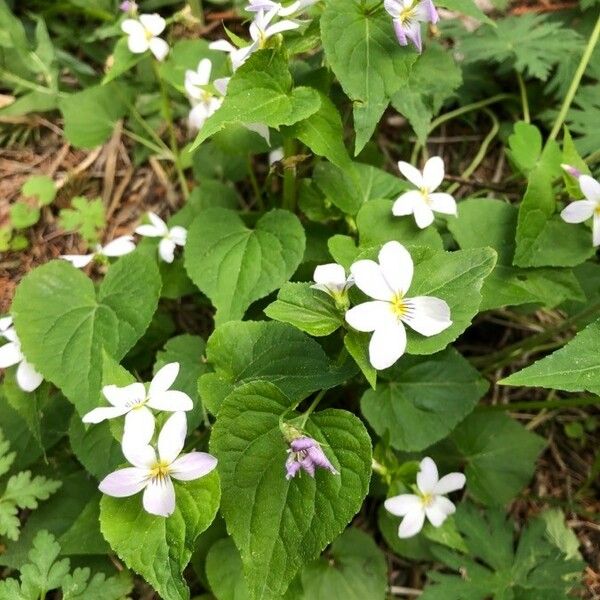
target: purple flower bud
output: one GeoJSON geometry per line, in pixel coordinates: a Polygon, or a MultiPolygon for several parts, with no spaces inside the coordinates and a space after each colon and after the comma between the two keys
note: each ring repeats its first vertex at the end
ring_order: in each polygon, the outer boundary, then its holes
{"type": "Polygon", "coordinates": [[[138,7],[136,2],[132,0],[124,0],[120,5],[119,9],[123,12],[132,13],[132,12],[136,12],[138,7]]]}
{"type": "Polygon", "coordinates": [[[582,174],[583,173],[576,168],[570,165],[566,164],[561,164],[562,169],[573,178],[578,179],[582,174]]]}
{"type": "Polygon", "coordinates": [[[286,479],[291,479],[302,469],[312,477],[314,476],[316,466],[327,470],[334,474],[338,474],[338,472],[329,461],[321,448],[320,444],[312,438],[304,436],[291,441],[288,451],[289,455],[286,464],[286,479]]]}

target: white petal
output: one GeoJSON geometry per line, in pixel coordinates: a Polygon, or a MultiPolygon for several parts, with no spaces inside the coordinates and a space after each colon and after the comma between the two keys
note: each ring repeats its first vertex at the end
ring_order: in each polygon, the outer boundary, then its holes
{"type": "Polygon", "coordinates": [[[291,30],[297,29],[300,25],[300,24],[290,20],[283,20],[269,27],[265,31],[265,35],[267,38],[271,37],[276,34],[291,30]]]}
{"type": "Polygon", "coordinates": [[[427,296],[422,296],[406,299],[405,302],[406,306],[410,308],[407,313],[401,319],[410,326],[415,331],[427,337],[438,334],[452,325],[450,309],[447,303],[443,300],[438,298],[427,296]]]}
{"type": "Polygon", "coordinates": [[[196,130],[200,130],[203,126],[206,121],[206,119],[210,116],[206,106],[204,103],[200,103],[191,109],[188,115],[188,124],[191,129],[196,130]]]}
{"type": "Polygon", "coordinates": [[[170,516],[175,511],[175,493],[172,481],[168,476],[160,479],[153,479],[146,487],[143,497],[143,504],[144,508],[148,513],[159,516],[166,517],[170,516]]]}
{"type": "Polygon", "coordinates": [[[132,236],[121,236],[114,239],[102,248],[102,254],[108,257],[116,257],[128,254],[135,249],[135,244],[132,236]]]}
{"type": "Polygon", "coordinates": [[[376,300],[391,301],[394,295],[394,290],[391,289],[383,275],[380,265],[371,260],[359,260],[351,265],[350,271],[356,286],[367,295],[376,300]]]}
{"type": "Polygon", "coordinates": [[[16,331],[14,327],[10,327],[2,332],[1,333],[2,337],[11,342],[15,342],[20,349],[20,344],[16,331]]]}
{"type": "Polygon", "coordinates": [[[151,14],[144,14],[140,15],[139,19],[141,23],[147,32],[155,36],[160,35],[164,30],[166,26],[166,20],[156,13],[151,14]]]}
{"type": "Polygon", "coordinates": [[[209,49],[218,51],[222,51],[230,53],[235,51],[238,49],[227,40],[221,39],[222,40],[217,40],[209,44],[209,49]]]}
{"type": "Polygon", "coordinates": [[[395,216],[404,216],[413,214],[415,205],[423,201],[421,192],[417,190],[411,190],[404,193],[397,198],[392,207],[392,214],[395,216]]]}
{"type": "Polygon", "coordinates": [[[595,213],[593,220],[593,246],[595,247],[600,245],[600,214],[595,213]]]}
{"type": "Polygon", "coordinates": [[[136,233],[145,237],[161,237],[163,234],[159,231],[152,225],[148,224],[144,224],[139,226],[135,229],[135,233],[136,233]]]}
{"type": "Polygon", "coordinates": [[[378,257],[382,273],[389,287],[396,292],[404,295],[408,290],[412,281],[414,268],[412,259],[410,254],[403,245],[396,241],[389,241],[381,249],[378,257]]]}
{"type": "Polygon", "coordinates": [[[398,161],[398,167],[403,176],[412,184],[419,188],[423,187],[423,178],[421,172],[416,168],[408,163],[403,161],[398,161]]]}
{"type": "Polygon", "coordinates": [[[466,482],[466,478],[464,474],[456,472],[454,473],[450,473],[442,477],[434,487],[434,493],[437,495],[441,495],[456,491],[463,488],[466,482]]]}
{"type": "Polygon", "coordinates": [[[170,229],[169,234],[170,239],[176,244],[180,246],[184,246],[187,240],[187,230],[183,227],[179,226],[175,226],[170,229]]]}
{"type": "Polygon", "coordinates": [[[61,255],[60,258],[65,260],[71,263],[74,267],[78,268],[82,268],[88,265],[93,259],[95,255],[93,254],[86,255],[61,255]]]}
{"type": "Polygon", "coordinates": [[[159,244],[158,251],[159,255],[164,262],[168,263],[172,263],[174,259],[174,253],[176,245],[172,240],[167,238],[163,238],[159,244]]]}
{"type": "Polygon", "coordinates": [[[406,347],[406,332],[404,327],[401,322],[397,321],[391,323],[383,328],[379,328],[374,331],[369,344],[369,359],[371,364],[375,369],[380,370],[386,369],[390,367],[404,354],[406,347]]]}
{"type": "Polygon", "coordinates": [[[206,85],[210,82],[210,78],[212,69],[212,64],[211,59],[205,58],[199,62],[196,72],[197,76],[196,85],[206,85]]]}
{"type": "Polygon", "coordinates": [[[6,317],[0,318],[0,333],[6,332],[9,328],[11,328],[13,323],[13,319],[10,315],[6,317]]]}
{"type": "Polygon", "coordinates": [[[431,192],[438,188],[444,178],[444,164],[441,157],[430,157],[425,164],[423,171],[423,185],[431,192]]]}
{"type": "Polygon", "coordinates": [[[159,217],[156,213],[150,211],[147,214],[148,218],[155,229],[161,233],[161,235],[165,235],[168,233],[168,229],[167,225],[163,219],[159,217]]]}
{"type": "Polygon", "coordinates": [[[156,410],[172,412],[188,411],[193,409],[193,400],[186,394],[180,391],[170,390],[172,391],[161,392],[151,397],[148,402],[148,406],[156,410]]]}
{"type": "Polygon", "coordinates": [[[142,444],[142,439],[134,435],[128,435],[123,436],[122,443],[122,451],[126,459],[134,466],[148,471],[153,468],[157,461],[156,453],[153,447],[147,444],[142,444]]]}
{"type": "Polygon", "coordinates": [[[17,364],[23,360],[23,356],[19,345],[15,342],[10,342],[0,347],[0,368],[5,368],[10,367],[17,364]]]}
{"type": "Polygon", "coordinates": [[[168,43],[164,39],[157,37],[153,37],[149,42],[149,48],[152,53],[158,61],[163,61],[168,54],[170,49],[168,43]]]}
{"type": "Polygon", "coordinates": [[[578,180],[581,190],[584,195],[586,199],[592,201],[596,203],[600,203],[600,183],[592,177],[588,175],[581,175],[578,180]]]}
{"type": "Polygon", "coordinates": [[[270,132],[268,126],[260,123],[251,123],[245,125],[245,128],[258,134],[265,140],[268,145],[270,145],[270,132]]]}
{"type": "Polygon", "coordinates": [[[384,328],[390,323],[394,321],[394,316],[392,312],[390,303],[381,301],[370,301],[358,305],[352,308],[345,313],[345,318],[348,324],[358,331],[365,332],[372,332],[380,328],[384,328]]]}
{"type": "Polygon", "coordinates": [[[384,505],[385,509],[392,514],[396,516],[404,516],[412,511],[419,510],[422,505],[421,499],[417,495],[411,494],[402,494],[397,496],[386,499],[384,505]]]}
{"type": "Polygon", "coordinates": [[[431,193],[429,196],[430,206],[433,211],[444,214],[457,215],[457,207],[455,199],[450,194],[444,193],[431,193]]]}
{"type": "Polygon", "coordinates": [[[403,519],[399,527],[398,534],[400,538],[410,538],[420,532],[423,526],[425,518],[425,513],[423,509],[421,509],[409,512],[403,519]]]}
{"type": "Polygon", "coordinates": [[[130,447],[140,447],[147,446],[150,442],[154,433],[155,425],[155,419],[153,413],[147,407],[143,406],[135,409],[128,412],[125,418],[125,423],[123,437],[123,445],[130,447]]]}
{"type": "Polygon", "coordinates": [[[335,290],[342,290],[346,284],[346,273],[344,267],[336,263],[328,263],[330,264],[320,265],[315,268],[313,278],[315,283],[325,285],[325,286],[335,290]]]}
{"type": "Polygon", "coordinates": [[[32,365],[25,360],[23,360],[18,366],[16,374],[16,380],[19,387],[26,392],[32,392],[40,386],[43,380],[43,376],[36,371],[32,365]]]}
{"type": "Polygon", "coordinates": [[[175,381],[179,372],[180,366],[178,362],[173,362],[165,365],[155,374],[150,384],[148,395],[151,398],[156,396],[156,395],[169,389],[175,381]]]}
{"type": "Polygon", "coordinates": [[[99,484],[99,490],[103,493],[113,497],[127,497],[135,494],[142,490],[147,485],[147,471],[134,467],[130,467],[115,471],[106,476],[99,484]]]}
{"type": "Polygon", "coordinates": [[[177,458],[183,448],[187,431],[187,420],[184,412],[175,412],[166,422],[161,431],[158,440],[158,451],[161,461],[170,464],[177,458]]]}
{"type": "Polygon", "coordinates": [[[121,25],[121,30],[125,33],[129,35],[144,36],[145,34],[144,28],[142,24],[136,19],[125,19],[121,25]]]}
{"type": "Polygon", "coordinates": [[[434,220],[434,216],[433,212],[429,206],[423,201],[422,201],[414,205],[414,210],[413,212],[416,224],[421,229],[425,228],[432,224],[434,220]]]}
{"type": "Polygon", "coordinates": [[[561,218],[568,223],[581,223],[593,216],[596,205],[597,204],[589,200],[581,200],[570,203],[567,207],[565,207],[561,213],[561,218]]]}
{"type": "Polygon", "coordinates": [[[456,509],[453,503],[443,496],[437,496],[430,505],[425,507],[425,513],[428,519],[434,527],[440,527],[449,515],[453,514],[456,509]]]}
{"type": "Polygon", "coordinates": [[[142,27],[141,33],[135,32],[130,34],[128,38],[128,47],[130,51],[135,54],[140,54],[146,52],[149,48],[149,41],[146,36],[145,32],[142,27]]]}
{"type": "Polygon", "coordinates": [[[102,393],[111,405],[118,407],[130,408],[134,405],[141,402],[145,399],[146,393],[144,385],[140,382],[136,382],[123,387],[121,387],[114,385],[107,385],[102,388],[102,393]]]}
{"type": "Polygon", "coordinates": [[[217,459],[213,456],[207,453],[201,452],[192,452],[181,456],[172,463],[170,467],[170,473],[173,478],[183,481],[190,481],[204,476],[216,468],[217,464],[217,459]]]}
{"type": "Polygon", "coordinates": [[[82,421],[89,424],[96,424],[108,419],[117,418],[125,414],[129,409],[126,407],[119,407],[111,406],[109,407],[99,407],[94,409],[83,416],[82,421]]]}
{"type": "Polygon", "coordinates": [[[420,463],[420,470],[417,475],[417,485],[420,491],[424,494],[432,494],[439,479],[437,467],[434,461],[429,457],[425,457],[420,463]]]}
{"type": "Polygon", "coordinates": [[[226,96],[228,86],[231,78],[230,77],[227,77],[223,78],[214,79],[213,84],[216,89],[222,96],[226,96]]]}

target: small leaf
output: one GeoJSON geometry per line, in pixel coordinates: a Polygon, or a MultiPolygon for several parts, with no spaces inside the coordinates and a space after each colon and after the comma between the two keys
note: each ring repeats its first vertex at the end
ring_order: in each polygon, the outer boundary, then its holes
{"type": "Polygon", "coordinates": [[[101,231],[106,225],[104,204],[100,198],[90,200],[85,197],[74,197],[71,202],[72,208],[65,208],[60,210],[59,223],[62,228],[68,231],[77,231],[86,241],[90,245],[99,241],[101,231]]]}
{"type": "Polygon", "coordinates": [[[11,223],[15,229],[25,229],[34,225],[40,220],[40,209],[35,206],[31,206],[22,202],[17,202],[13,204],[9,208],[11,223]]]}
{"type": "Polygon", "coordinates": [[[51,204],[57,194],[56,186],[52,178],[45,175],[30,176],[22,187],[21,192],[24,197],[35,197],[40,206],[51,204]]]}

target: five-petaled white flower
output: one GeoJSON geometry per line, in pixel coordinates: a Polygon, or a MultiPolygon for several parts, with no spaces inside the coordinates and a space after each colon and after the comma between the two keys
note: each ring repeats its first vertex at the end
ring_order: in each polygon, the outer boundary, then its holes
{"type": "Polygon", "coordinates": [[[269,11],[270,10],[277,9],[277,15],[283,17],[287,17],[300,12],[306,8],[315,4],[319,0],[297,0],[286,6],[284,6],[280,3],[273,0],[249,0],[249,4],[246,6],[245,10],[249,12],[269,11]]]}
{"type": "Polygon", "coordinates": [[[180,364],[175,362],[163,366],[156,374],[150,383],[147,392],[143,383],[138,382],[122,387],[111,385],[103,387],[102,393],[111,405],[106,407],[98,407],[87,413],[82,419],[84,423],[99,423],[107,419],[117,418],[125,415],[125,429],[124,437],[134,437],[148,443],[153,434],[155,423],[151,408],[155,410],[173,412],[190,411],[193,407],[193,400],[183,392],[170,389],[179,372],[180,364]]]}
{"type": "Polygon", "coordinates": [[[593,218],[592,226],[593,236],[593,246],[600,246],[600,182],[596,180],[591,176],[582,174],[578,177],[578,181],[585,200],[579,200],[571,203],[561,212],[561,216],[564,221],[568,223],[580,223],[585,221],[590,218],[593,218]]]}
{"type": "Polygon", "coordinates": [[[323,291],[335,299],[342,297],[345,293],[354,283],[351,276],[347,276],[344,268],[340,265],[336,263],[328,263],[330,264],[320,265],[315,268],[313,277],[315,284],[311,285],[311,288],[323,291]]]}
{"type": "Polygon", "coordinates": [[[419,53],[422,49],[421,22],[426,22],[434,24],[440,19],[432,0],[384,0],[384,5],[385,9],[392,17],[396,36],[400,45],[405,46],[411,41],[419,53]]]}
{"type": "Polygon", "coordinates": [[[77,268],[83,268],[92,262],[96,257],[100,258],[117,257],[125,255],[135,250],[135,244],[132,236],[129,235],[116,238],[104,246],[97,244],[94,253],[83,255],[61,255],[61,258],[70,262],[77,268]]]}
{"type": "Polygon", "coordinates": [[[456,510],[455,505],[444,495],[463,488],[466,481],[464,474],[456,472],[448,474],[439,479],[437,467],[431,458],[427,457],[420,462],[420,470],[417,475],[416,494],[403,494],[387,499],[384,504],[387,511],[396,516],[404,517],[399,526],[398,534],[400,538],[408,538],[417,534],[422,528],[426,517],[434,527],[440,527],[449,515],[453,514],[456,510]]]}
{"type": "Polygon", "coordinates": [[[158,251],[160,256],[163,261],[167,263],[172,263],[174,259],[174,253],[176,246],[184,246],[187,238],[187,230],[180,226],[175,226],[169,229],[167,225],[159,216],[152,212],[148,212],[148,217],[152,223],[138,226],[135,231],[139,235],[147,237],[159,237],[163,239],[159,242],[158,251]]]}
{"type": "Polygon", "coordinates": [[[404,193],[397,198],[392,207],[393,216],[403,216],[413,214],[418,227],[422,229],[432,224],[434,220],[434,212],[452,215],[456,215],[457,209],[455,199],[448,193],[434,192],[442,182],[444,177],[444,165],[441,157],[432,157],[426,163],[422,172],[408,163],[401,161],[398,164],[399,169],[406,179],[418,188],[404,193]]]}
{"type": "MultiPolygon", "coordinates": [[[[185,80],[184,85],[192,106],[188,119],[189,127],[196,130],[201,129],[207,119],[215,113],[220,107],[223,101],[224,91],[218,88],[217,81],[213,82],[220,95],[219,97],[205,87],[209,85],[212,68],[212,62],[205,58],[200,61],[196,70],[187,70],[185,74],[185,80]]],[[[225,80],[217,80],[222,83],[225,80]]],[[[226,91],[226,83],[224,88],[226,91]]]]}
{"type": "Polygon", "coordinates": [[[122,31],[128,35],[128,47],[131,52],[135,54],[140,54],[150,50],[157,60],[162,61],[167,56],[169,49],[167,42],[158,36],[163,32],[166,26],[166,21],[158,14],[140,14],[138,19],[125,19],[121,25],[122,31]]]}
{"type": "Polygon", "coordinates": [[[180,455],[184,445],[187,431],[187,424],[185,414],[181,412],[175,412],[166,422],[158,437],[158,454],[152,446],[135,437],[124,440],[122,448],[124,455],[132,466],[118,470],[106,476],[99,484],[100,492],[118,498],[133,496],[143,490],[143,507],[150,514],[167,517],[174,512],[176,500],[175,491],[172,480],[187,481],[198,479],[213,471],[217,464],[217,459],[208,453],[196,452],[180,455]]]}
{"type": "Polygon", "coordinates": [[[452,325],[449,305],[444,300],[429,296],[405,297],[413,277],[413,261],[408,251],[398,242],[392,241],[385,244],[379,252],[379,264],[371,260],[361,260],[354,263],[350,269],[355,285],[374,300],[352,307],[345,315],[346,321],[356,330],[364,332],[373,332],[369,346],[369,359],[374,368],[380,370],[392,366],[404,353],[407,341],[405,323],[418,333],[428,337],[439,333],[452,325]]]}
{"type": "Polygon", "coordinates": [[[26,359],[22,352],[20,342],[13,326],[13,322],[12,317],[5,317],[0,320],[0,336],[4,337],[9,342],[0,347],[0,368],[6,368],[17,365],[16,380],[19,387],[26,392],[32,392],[41,385],[43,378],[26,359]]]}

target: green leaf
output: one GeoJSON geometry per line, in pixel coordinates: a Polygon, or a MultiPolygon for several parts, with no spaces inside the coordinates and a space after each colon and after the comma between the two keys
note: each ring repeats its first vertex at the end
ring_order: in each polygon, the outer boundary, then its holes
{"type": "Polygon", "coordinates": [[[375,10],[372,2],[366,3],[344,0],[329,0],[321,17],[321,37],[326,58],[346,94],[353,103],[355,129],[356,133],[355,154],[359,153],[368,141],[394,93],[408,80],[411,66],[417,58],[416,52],[400,47],[394,33],[392,21],[384,10],[375,10]]]}
{"type": "Polygon", "coordinates": [[[31,206],[22,202],[17,202],[9,206],[10,219],[12,226],[16,229],[25,229],[34,225],[40,220],[40,209],[36,206],[31,206]]]}
{"type": "Polygon", "coordinates": [[[376,389],[377,371],[371,364],[369,360],[368,349],[369,338],[368,334],[352,330],[349,330],[344,338],[344,346],[356,363],[372,388],[376,389]]]}
{"type": "Polygon", "coordinates": [[[71,204],[72,208],[64,208],[60,210],[59,219],[59,223],[62,228],[68,231],[75,231],[79,233],[89,245],[99,242],[100,234],[106,225],[105,210],[102,199],[98,198],[91,200],[85,197],[79,196],[71,199],[71,204]]]}
{"type": "Polygon", "coordinates": [[[30,272],[20,283],[13,302],[13,314],[18,335],[27,358],[43,374],[45,379],[57,385],[82,415],[96,406],[99,398],[102,376],[103,349],[115,360],[120,360],[146,330],[156,309],[160,288],[160,277],[154,260],[139,253],[133,253],[120,259],[110,267],[97,292],[92,281],[65,261],[53,261],[30,272]]]}
{"type": "Polygon", "coordinates": [[[387,566],[384,554],[369,535],[358,529],[350,528],[335,540],[325,555],[302,570],[301,579],[305,600],[382,600],[386,597],[387,583],[387,566]]]}
{"type": "Polygon", "coordinates": [[[352,169],[352,164],[346,148],[343,141],[344,133],[342,121],[337,109],[331,100],[326,95],[320,95],[321,104],[319,110],[307,118],[291,126],[283,134],[299,140],[311,149],[314,154],[327,158],[330,162],[343,169],[352,169]]]}
{"type": "Polygon", "coordinates": [[[216,372],[201,376],[199,383],[201,397],[206,406],[213,414],[217,413],[223,400],[234,388],[251,381],[261,380],[274,383],[290,398],[297,400],[307,397],[311,392],[337,386],[353,374],[346,365],[333,365],[319,344],[293,327],[283,323],[263,321],[259,322],[246,321],[228,323],[217,327],[207,342],[206,352],[207,360],[214,368],[216,372]]]}
{"type": "Polygon", "coordinates": [[[158,593],[165,600],[189,600],[189,591],[182,572],[189,562],[197,536],[208,527],[215,517],[219,506],[219,478],[215,471],[204,477],[184,483],[174,482],[176,494],[176,510],[169,518],[163,518],[148,514],[142,508],[140,495],[126,498],[103,497],[100,504],[100,520],[102,533],[112,548],[128,567],[140,574],[158,593]]]}
{"type": "Polygon", "coordinates": [[[100,525],[99,521],[100,513],[100,500],[102,496],[100,492],[96,492],[92,496],[81,512],[74,519],[71,526],[59,539],[63,555],[96,555],[109,553],[110,549],[103,537],[100,531],[100,525]]]}
{"type": "MultiPolygon", "coordinates": [[[[564,130],[562,152],[562,163],[572,166],[579,170],[582,173],[590,175],[590,169],[579,153],[574,143],[568,128],[565,125],[564,130]]],[[[581,192],[578,180],[567,173],[563,171],[563,180],[568,193],[571,197],[579,199],[584,195],[581,192]]]]}
{"type": "Polygon", "coordinates": [[[469,493],[477,500],[487,505],[495,506],[502,505],[513,499],[516,495],[527,483],[533,474],[536,458],[545,445],[545,440],[530,432],[506,415],[487,411],[480,411],[469,415],[454,431],[449,438],[431,449],[432,453],[446,469],[460,468],[466,464],[465,471],[469,493]]]}
{"type": "Polygon", "coordinates": [[[217,600],[249,600],[250,596],[243,574],[241,557],[231,538],[225,538],[218,541],[211,547],[206,558],[206,572],[210,587],[217,600]]]}
{"type": "Polygon", "coordinates": [[[189,427],[194,428],[200,424],[204,415],[202,406],[198,397],[198,377],[210,371],[204,357],[207,343],[199,336],[184,334],[170,339],[165,345],[163,349],[157,353],[156,361],[153,369],[154,375],[163,366],[172,362],[179,362],[180,370],[172,388],[186,393],[194,402],[194,408],[187,415],[189,427]]]}
{"type": "Polygon", "coordinates": [[[447,9],[451,11],[455,11],[476,19],[481,22],[490,24],[495,26],[495,22],[490,19],[473,0],[441,0],[436,3],[436,5],[447,9]]]}
{"type": "Polygon", "coordinates": [[[303,256],[305,244],[305,233],[297,217],[290,212],[276,209],[262,216],[258,221],[254,230],[248,228],[235,212],[220,208],[212,208],[202,212],[190,226],[185,251],[185,267],[191,279],[211,300],[217,310],[215,319],[217,324],[241,318],[251,303],[267,295],[281,286],[293,275],[303,256]]]}
{"type": "Polygon", "coordinates": [[[265,309],[265,314],[272,319],[290,324],[307,333],[314,336],[324,336],[329,335],[343,325],[343,310],[337,307],[332,297],[320,290],[312,289],[311,283],[286,283],[280,290],[276,300],[265,309]]]}
{"type": "Polygon", "coordinates": [[[114,48],[112,56],[111,65],[109,69],[102,80],[103,85],[108,84],[131,69],[144,58],[146,57],[146,53],[132,53],[128,47],[128,37],[124,36],[118,40],[114,48]]]}
{"type": "Polygon", "coordinates": [[[51,204],[57,194],[56,186],[52,178],[45,175],[30,176],[22,187],[21,192],[24,197],[32,197],[36,198],[39,205],[43,206],[51,204]]]}
{"type": "Polygon", "coordinates": [[[405,357],[394,367],[382,373],[384,381],[380,381],[377,390],[366,390],[361,399],[361,409],[364,416],[379,436],[388,435],[390,444],[398,450],[409,451],[422,450],[446,436],[463,419],[470,413],[488,388],[488,384],[468,362],[455,349],[449,349],[441,353],[428,358],[405,357]]]}
{"type": "Polygon", "coordinates": [[[570,592],[578,585],[584,561],[570,559],[552,543],[547,534],[545,520],[538,518],[533,520],[522,530],[518,546],[514,547],[514,524],[506,520],[503,511],[491,510],[482,515],[472,504],[460,504],[455,517],[456,524],[465,541],[467,552],[460,555],[441,547],[431,548],[436,558],[458,574],[452,575],[431,571],[428,576],[432,584],[428,585],[421,597],[425,600],[446,600],[450,598],[459,598],[467,600],[486,600],[491,597],[498,599],[529,599],[562,600],[571,596],[570,592]]]}
{"type": "Polygon", "coordinates": [[[117,81],[109,84],[89,87],[82,91],[71,94],[60,99],[59,106],[65,122],[64,130],[65,136],[70,143],[79,148],[93,148],[104,143],[111,135],[117,121],[128,113],[133,91],[117,81]]]}
{"type": "Polygon", "coordinates": [[[562,348],[526,368],[503,379],[499,383],[505,385],[550,388],[573,392],[587,391],[596,394],[600,394],[600,319],[589,325],[562,348]]]}
{"type": "Polygon", "coordinates": [[[535,168],[539,163],[543,148],[543,140],[540,130],[534,125],[521,121],[515,123],[513,133],[508,137],[509,147],[506,152],[512,162],[522,173],[527,174],[535,168]]]}
{"type": "Polygon", "coordinates": [[[206,121],[192,146],[192,150],[196,148],[205,140],[228,125],[233,124],[249,125],[259,123],[275,128],[285,125],[291,125],[307,118],[319,110],[320,104],[320,96],[316,90],[306,87],[293,87],[293,82],[288,67],[288,61],[284,52],[265,49],[254,53],[248,59],[235,73],[229,83],[226,96],[220,109],[206,121]]]}
{"type": "MultiPolygon", "coordinates": [[[[407,245],[414,245],[427,246],[434,249],[442,250],[443,246],[441,237],[434,226],[419,230],[412,217],[394,217],[392,211],[393,201],[380,199],[370,201],[362,205],[356,217],[356,223],[359,233],[360,246],[365,247],[383,244],[389,241],[395,240],[407,245]]],[[[450,217],[449,221],[455,220],[450,217]]]]}
{"type": "Polygon", "coordinates": [[[342,410],[332,409],[312,414],[304,427],[307,434],[322,443],[328,457],[340,475],[319,469],[313,478],[300,476],[289,480],[284,476],[287,446],[280,429],[280,417],[293,404],[278,388],[268,382],[252,382],[232,392],[222,405],[211,437],[211,450],[218,458],[223,490],[222,509],[228,529],[241,553],[247,583],[252,598],[268,599],[281,596],[302,565],[318,555],[343,529],[360,507],[368,489],[371,469],[371,446],[369,437],[362,423],[352,414],[342,410]]]}
{"type": "Polygon", "coordinates": [[[91,598],[95,600],[121,600],[127,597],[132,590],[133,584],[131,577],[128,572],[123,571],[112,577],[108,578],[102,573],[97,573],[90,578],[91,573],[89,567],[83,568],[76,568],[72,574],[67,575],[63,581],[62,588],[63,593],[62,600],[87,600],[91,598]]]}

